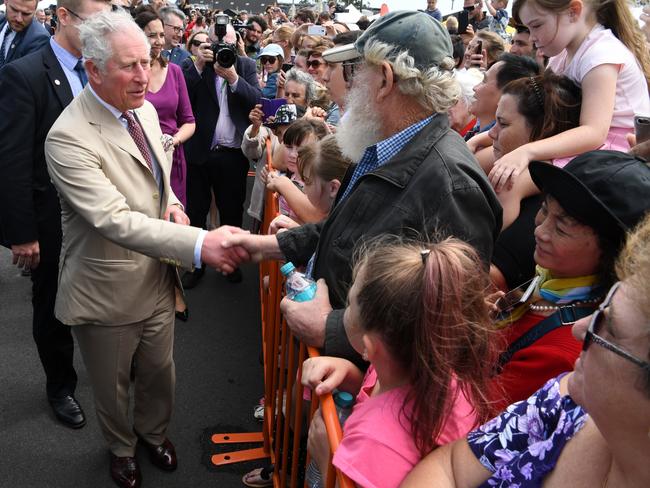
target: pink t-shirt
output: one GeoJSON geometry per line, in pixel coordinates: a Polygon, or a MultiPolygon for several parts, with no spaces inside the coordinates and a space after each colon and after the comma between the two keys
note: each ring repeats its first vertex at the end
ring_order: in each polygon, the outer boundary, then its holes
{"type": "MultiPolygon", "coordinates": [[[[409,389],[407,386],[396,388],[376,396],[370,396],[377,380],[375,369],[371,365],[366,374],[351,415],[347,420],[343,429],[343,438],[333,458],[333,464],[360,486],[383,488],[398,487],[409,472],[421,458],[412,436],[408,422],[401,412],[404,399],[409,389]]],[[[478,424],[473,408],[453,380],[451,389],[457,392],[452,412],[436,442],[442,445],[464,436],[478,424]]]]}
{"type": "Polygon", "coordinates": [[[615,103],[611,126],[615,128],[634,129],[634,114],[645,115],[650,114],[650,98],[648,92],[648,87],[643,72],[631,51],[608,29],[597,23],[580,46],[571,62],[567,64],[567,51],[563,51],[549,60],[548,66],[554,73],[567,76],[579,85],[587,74],[594,68],[603,64],[611,64],[619,66],[619,73],[617,81],[615,103]]]}

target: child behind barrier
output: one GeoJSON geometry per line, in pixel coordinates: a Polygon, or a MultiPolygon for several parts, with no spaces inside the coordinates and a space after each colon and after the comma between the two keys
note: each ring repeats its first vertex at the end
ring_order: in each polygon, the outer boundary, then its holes
{"type": "Polygon", "coordinates": [[[279,205],[281,213],[300,223],[320,221],[325,215],[311,204],[303,192],[304,183],[298,173],[297,163],[298,151],[301,147],[321,139],[327,135],[327,128],[321,120],[303,118],[290,125],[283,135],[284,151],[287,173],[283,174],[275,171],[269,172],[263,168],[261,178],[266,181],[267,190],[279,193],[279,205]]]}
{"type": "MultiPolygon", "coordinates": [[[[349,305],[345,312],[346,329],[353,347],[371,363],[366,375],[348,360],[332,357],[310,358],[303,364],[302,383],[319,395],[338,389],[358,394],[353,411],[343,427],[343,439],[333,458],[334,465],[361,487],[396,487],[422,456],[439,446],[461,437],[489,413],[483,394],[491,367],[491,340],[489,311],[483,297],[489,282],[475,250],[463,242],[451,238],[435,244],[399,241],[397,237],[386,237],[373,243],[362,253],[354,272],[354,282],[348,294],[349,305]]],[[[310,426],[308,448],[321,473],[327,473],[329,450],[322,417],[317,411],[310,426]]]]}
{"type": "MultiPolygon", "coordinates": [[[[301,147],[298,152],[297,166],[299,175],[304,183],[304,193],[311,204],[325,216],[329,213],[351,161],[342,155],[334,135],[329,135],[322,140],[301,147]]],[[[295,227],[299,224],[286,216],[280,215],[270,223],[269,234],[275,234],[278,230],[295,227]]]]}

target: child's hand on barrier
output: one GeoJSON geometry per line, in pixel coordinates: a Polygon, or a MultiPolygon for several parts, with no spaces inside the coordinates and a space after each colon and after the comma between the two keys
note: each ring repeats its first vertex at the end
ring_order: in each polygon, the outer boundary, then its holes
{"type": "Polygon", "coordinates": [[[331,392],[343,382],[347,375],[351,363],[345,359],[332,357],[322,356],[323,357],[309,358],[303,362],[301,381],[303,385],[312,389],[314,393],[320,396],[331,392]]]}
{"type": "Polygon", "coordinates": [[[279,215],[273,219],[269,225],[268,234],[275,234],[279,232],[299,226],[299,224],[292,219],[284,215],[279,215]]]}

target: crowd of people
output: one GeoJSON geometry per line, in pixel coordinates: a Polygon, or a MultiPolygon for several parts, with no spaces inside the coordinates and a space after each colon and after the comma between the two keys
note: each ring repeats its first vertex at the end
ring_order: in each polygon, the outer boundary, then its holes
{"type": "MultiPolygon", "coordinates": [[[[242,281],[241,263],[270,259],[291,262],[318,283],[315,298],[302,303],[284,297],[280,308],[295,337],[323,353],[302,365],[302,383],[317,396],[340,389],[357,398],[332,460],[320,412],[310,423],[307,447],[325,482],[330,461],[358,486],[650,486],[650,190],[650,141],[640,139],[650,116],[650,8],[636,22],[625,0],[515,0],[509,15],[507,0],[465,0],[462,12],[444,17],[433,0],[420,11],[398,11],[348,24],[338,21],[336,1],[323,12],[269,6],[261,14],[203,9],[163,1],[111,3],[106,0],[58,0],[56,7],[38,12],[36,0],[5,0],[6,14],[0,21],[0,239],[33,285],[33,336],[46,377],[46,394],[56,419],[72,429],[85,426],[86,416],[75,396],[74,341],[78,344],[93,391],[98,422],[109,448],[111,477],[119,487],[134,488],[143,484],[135,444],[146,446],[153,464],[168,472],[177,469],[176,450],[166,434],[174,406],[174,320],[191,321],[186,290],[199,286],[206,267],[214,267],[233,285],[242,281]],[[267,192],[277,193],[280,212],[268,228],[261,228],[267,192]],[[255,175],[247,210],[247,177],[255,175]],[[244,231],[244,210],[253,223],[244,231]]],[[[251,487],[273,486],[269,466],[248,472],[241,481],[251,487]]]]}

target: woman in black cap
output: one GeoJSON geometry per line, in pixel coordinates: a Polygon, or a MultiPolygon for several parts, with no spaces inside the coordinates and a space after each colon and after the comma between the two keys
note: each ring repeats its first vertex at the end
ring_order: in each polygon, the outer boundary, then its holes
{"type": "MultiPolygon", "coordinates": [[[[650,306],[650,217],[646,217],[642,224],[629,236],[616,268],[620,280],[611,287],[600,306],[591,316],[580,319],[572,327],[575,338],[582,343],[582,351],[573,372],[551,379],[527,400],[510,405],[506,411],[460,440],[437,449],[420,462],[401,486],[405,488],[431,487],[488,487],[533,486],[650,487],[650,306]]],[[[594,151],[574,159],[564,170],[542,163],[530,163],[533,180],[554,198],[548,201],[548,216],[572,214],[574,219],[581,219],[602,237],[616,243],[648,208],[650,170],[645,162],[623,154],[609,151],[594,151]]]]}
{"type": "Polygon", "coordinates": [[[535,278],[497,301],[498,326],[502,327],[503,353],[497,366],[491,396],[497,405],[503,408],[512,402],[527,398],[550,378],[571,369],[580,351],[580,344],[572,337],[569,325],[592,312],[603,299],[614,278],[614,261],[628,231],[641,220],[650,206],[650,169],[644,161],[616,151],[592,151],[575,158],[564,170],[544,162],[530,164],[533,180],[545,194],[544,201],[536,217],[534,259],[537,264],[535,278]]]}

